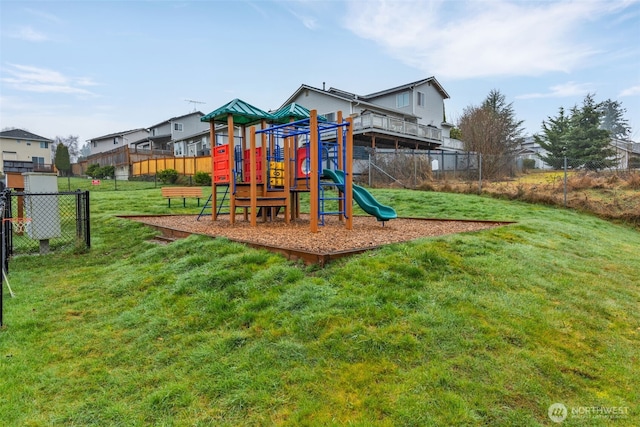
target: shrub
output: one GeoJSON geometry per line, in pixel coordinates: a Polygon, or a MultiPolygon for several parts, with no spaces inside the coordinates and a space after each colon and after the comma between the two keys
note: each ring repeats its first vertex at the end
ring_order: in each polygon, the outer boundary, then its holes
{"type": "Polygon", "coordinates": [[[194,178],[194,182],[198,185],[210,186],[212,181],[211,176],[211,175],[205,172],[199,171],[195,173],[194,178]]]}
{"type": "Polygon", "coordinates": [[[523,168],[524,170],[528,170],[535,169],[535,159],[523,159],[523,168]]]}
{"type": "Polygon", "coordinates": [[[98,172],[100,168],[100,165],[96,163],[97,164],[92,164],[87,167],[86,171],[86,175],[93,178],[98,178],[98,172]]]}
{"type": "Polygon", "coordinates": [[[631,189],[636,190],[640,190],[640,173],[631,173],[633,174],[629,174],[625,180],[625,187],[631,189]]]}
{"type": "Polygon", "coordinates": [[[97,172],[98,175],[97,178],[110,178],[114,177],[115,173],[115,167],[111,165],[107,166],[104,166],[98,169],[97,172]]]}
{"type": "Polygon", "coordinates": [[[159,171],[157,174],[157,178],[163,183],[167,184],[171,184],[175,183],[178,179],[178,173],[176,170],[172,169],[164,169],[166,170],[159,171]]]}
{"type": "MultiPolygon", "coordinates": [[[[569,177],[567,181],[567,185],[569,189],[573,191],[577,191],[585,189],[595,188],[596,185],[594,179],[589,175],[585,173],[579,173],[579,174],[569,177]]],[[[561,182],[560,185],[564,185],[561,182]]]]}

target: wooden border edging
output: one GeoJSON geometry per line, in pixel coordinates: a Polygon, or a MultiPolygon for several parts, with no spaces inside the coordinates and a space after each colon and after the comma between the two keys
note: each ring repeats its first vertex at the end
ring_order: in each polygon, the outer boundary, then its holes
{"type": "MultiPolygon", "coordinates": [[[[330,261],[362,253],[380,248],[387,245],[378,245],[350,250],[327,252],[318,252],[308,251],[258,243],[250,241],[196,232],[185,231],[165,226],[138,221],[146,226],[161,232],[164,237],[175,239],[181,238],[185,238],[191,235],[198,235],[213,238],[223,237],[228,240],[246,245],[253,248],[266,250],[284,255],[287,259],[296,261],[301,259],[306,265],[316,264],[323,267],[330,261]]],[[[418,217],[397,217],[400,219],[432,221],[471,222],[493,224],[497,226],[513,224],[515,221],[476,220],[468,219],[416,218],[418,217]]],[[[164,217],[179,216],[174,214],[144,215],[118,215],[115,217],[126,219],[153,217],[164,217]]],[[[198,215],[193,215],[195,219],[198,215]]]]}

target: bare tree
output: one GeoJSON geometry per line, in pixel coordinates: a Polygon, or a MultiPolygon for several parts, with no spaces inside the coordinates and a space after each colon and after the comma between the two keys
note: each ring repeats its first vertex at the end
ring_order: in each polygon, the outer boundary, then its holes
{"type": "Polygon", "coordinates": [[[523,134],[522,121],[517,120],[511,103],[507,104],[504,96],[497,90],[492,90],[480,106],[470,106],[465,108],[458,124],[465,150],[480,153],[482,157],[482,167],[483,175],[489,178],[494,178],[511,172],[509,167],[512,163],[513,156],[523,140],[523,134]]]}
{"type": "Polygon", "coordinates": [[[78,136],[70,135],[65,137],[56,136],[52,145],[51,143],[52,158],[55,158],[57,148],[59,144],[63,145],[68,148],[69,155],[71,162],[75,162],[79,155],[80,151],[78,143],[78,136]]]}

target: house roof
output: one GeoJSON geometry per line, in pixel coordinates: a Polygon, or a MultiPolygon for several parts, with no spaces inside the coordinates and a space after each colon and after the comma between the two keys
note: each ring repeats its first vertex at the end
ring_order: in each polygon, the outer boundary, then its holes
{"type": "Polygon", "coordinates": [[[114,137],[126,135],[140,131],[144,131],[147,129],[143,128],[137,128],[139,129],[135,129],[119,132],[117,132],[93,138],[88,141],[91,141],[110,138],[114,137]]]}
{"type": "Polygon", "coordinates": [[[421,85],[425,83],[429,83],[434,86],[441,94],[445,99],[449,99],[450,97],[448,94],[436,79],[433,76],[428,78],[405,84],[381,91],[373,93],[363,96],[363,98],[368,99],[377,97],[391,93],[402,91],[417,86],[421,85]]]}
{"type": "Polygon", "coordinates": [[[195,112],[188,113],[180,116],[176,116],[161,122],[149,127],[149,129],[153,128],[158,127],[167,123],[170,123],[179,119],[193,115],[197,115],[201,116],[205,115],[203,113],[199,111],[195,111],[195,112]]]}
{"type": "Polygon", "coordinates": [[[274,120],[273,115],[249,104],[237,98],[222,106],[199,119],[203,122],[221,122],[226,123],[229,114],[233,115],[234,124],[245,125],[253,124],[262,120],[274,120]]]}
{"type": "Polygon", "coordinates": [[[177,138],[172,139],[171,142],[175,142],[184,141],[195,137],[209,135],[210,133],[210,129],[206,129],[192,134],[177,138]]]}
{"type": "Polygon", "coordinates": [[[28,140],[49,142],[53,142],[53,140],[34,134],[25,130],[19,129],[11,129],[13,130],[8,130],[0,132],[0,137],[5,138],[19,139],[28,140]]]}
{"type": "Polygon", "coordinates": [[[387,111],[400,116],[417,118],[418,116],[404,111],[368,102],[363,98],[351,93],[332,88],[328,90],[324,90],[303,84],[284,102],[283,106],[292,103],[301,92],[305,90],[309,90],[349,102],[355,102],[373,111],[387,111]]]}

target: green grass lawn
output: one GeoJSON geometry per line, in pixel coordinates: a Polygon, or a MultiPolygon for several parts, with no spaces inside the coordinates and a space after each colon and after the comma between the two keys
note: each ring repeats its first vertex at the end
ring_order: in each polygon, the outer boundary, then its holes
{"type": "Polygon", "coordinates": [[[563,403],[570,412],[563,426],[639,425],[640,417],[640,235],[637,230],[571,211],[475,196],[402,190],[372,190],[382,203],[395,207],[400,216],[508,220],[518,223],[486,231],[425,239],[393,245],[331,263],[325,269],[293,263],[280,256],[224,240],[195,236],[163,246],[146,241],[155,233],[141,224],[114,217],[118,214],[198,213],[195,202],[169,209],[158,188],[122,191],[91,191],[93,248],[87,252],[15,257],[11,260],[9,279],[17,298],[5,298],[5,327],[0,334],[0,426],[79,425],[202,425],[324,425],[395,426],[495,425],[520,426],[555,425],[546,414],[551,403],[563,403]],[[571,414],[586,407],[623,408],[623,418],[571,414]]]}

